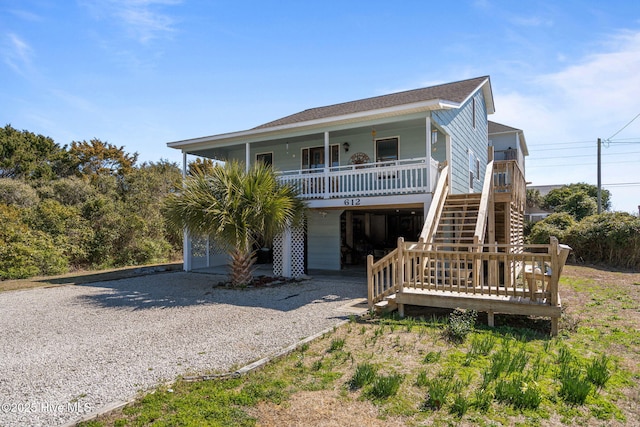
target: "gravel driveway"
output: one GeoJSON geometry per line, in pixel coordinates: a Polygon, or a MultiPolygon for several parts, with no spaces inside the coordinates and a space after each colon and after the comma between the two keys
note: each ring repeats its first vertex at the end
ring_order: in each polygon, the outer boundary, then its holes
{"type": "Polygon", "coordinates": [[[225,372],[276,352],[337,323],[349,314],[347,306],[366,296],[366,279],[335,276],[321,276],[300,283],[264,288],[233,290],[215,287],[222,277],[205,274],[174,272],[80,286],[66,286],[0,293],[0,426],[55,426],[79,419],[84,414],[96,411],[115,401],[124,400],[163,381],[170,381],[182,374],[225,372]]]}

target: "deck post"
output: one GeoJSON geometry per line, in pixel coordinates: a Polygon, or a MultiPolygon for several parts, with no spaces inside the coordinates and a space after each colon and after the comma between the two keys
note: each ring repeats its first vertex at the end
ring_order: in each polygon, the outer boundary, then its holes
{"type": "MultiPolygon", "coordinates": [[[[399,236],[398,241],[397,267],[396,268],[396,284],[395,288],[397,293],[402,293],[404,285],[405,277],[405,263],[404,242],[404,238],[399,236]]],[[[404,317],[404,303],[398,303],[398,312],[400,317],[404,317]]]]}
{"type": "Polygon", "coordinates": [[[556,336],[558,335],[559,327],[559,318],[557,317],[552,317],[551,320],[551,336],[556,336]]]}
{"type": "MultiPolygon", "coordinates": [[[[551,265],[550,290],[550,300],[552,306],[558,306],[558,285],[560,274],[561,267],[559,261],[559,256],[558,239],[552,236],[550,239],[549,253],[551,256],[551,265]]],[[[543,276],[546,271],[542,271],[543,276]]]]}
{"type": "Polygon", "coordinates": [[[367,257],[367,278],[368,300],[368,305],[369,309],[373,309],[374,299],[374,286],[373,273],[373,269],[374,257],[370,253],[367,257]]]}
{"type": "MultiPolygon", "coordinates": [[[[557,238],[552,236],[550,240],[549,252],[551,256],[551,265],[550,290],[550,302],[552,306],[557,306],[559,301],[559,280],[561,267],[559,260],[560,253],[559,248],[559,243],[557,238]]],[[[551,335],[555,337],[558,333],[558,329],[559,317],[551,317],[551,335]]],[[[543,278],[545,273],[543,270],[543,278]]]]}
{"type": "Polygon", "coordinates": [[[396,274],[397,274],[396,281],[396,285],[395,287],[397,292],[401,293],[403,289],[404,285],[405,277],[405,265],[404,242],[404,238],[399,236],[398,241],[398,253],[397,257],[398,257],[397,263],[396,274]]]}
{"type": "Polygon", "coordinates": [[[494,314],[493,310],[489,310],[487,311],[488,321],[488,326],[490,327],[494,327],[495,323],[494,322],[494,314]]]}

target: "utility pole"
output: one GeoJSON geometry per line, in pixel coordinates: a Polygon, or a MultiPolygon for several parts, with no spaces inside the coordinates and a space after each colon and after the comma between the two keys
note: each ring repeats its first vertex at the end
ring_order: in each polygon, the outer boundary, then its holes
{"type": "Polygon", "coordinates": [[[601,205],[602,207],[601,198],[601,138],[598,138],[597,141],[597,214],[601,214],[601,205]]]}

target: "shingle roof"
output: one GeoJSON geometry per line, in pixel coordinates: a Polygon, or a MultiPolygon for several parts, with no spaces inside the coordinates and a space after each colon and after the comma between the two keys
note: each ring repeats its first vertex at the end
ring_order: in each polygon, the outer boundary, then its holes
{"type": "Polygon", "coordinates": [[[424,88],[406,91],[348,102],[310,109],[263,124],[252,129],[261,129],[291,124],[374,110],[427,101],[436,100],[449,101],[455,103],[461,103],[471,95],[489,76],[484,76],[471,79],[424,88]]]}
{"type": "Polygon", "coordinates": [[[489,134],[506,132],[514,132],[521,131],[520,129],[514,128],[509,126],[494,122],[490,121],[488,121],[488,132],[489,134]]]}

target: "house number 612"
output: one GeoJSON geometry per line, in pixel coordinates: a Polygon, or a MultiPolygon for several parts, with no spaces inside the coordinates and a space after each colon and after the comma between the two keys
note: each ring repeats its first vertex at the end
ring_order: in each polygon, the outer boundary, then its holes
{"type": "Polygon", "coordinates": [[[361,199],[357,198],[358,199],[345,199],[344,201],[344,205],[347,206],[360,206],[361,202],[361,199]]]}

